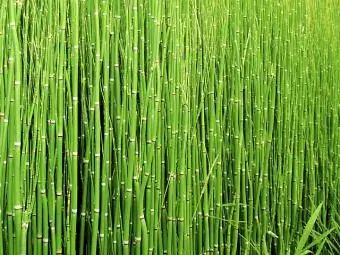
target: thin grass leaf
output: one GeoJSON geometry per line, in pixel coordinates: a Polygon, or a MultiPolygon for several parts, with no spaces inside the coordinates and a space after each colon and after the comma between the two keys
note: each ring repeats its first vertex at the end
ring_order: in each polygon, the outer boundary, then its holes
{"type": "Polygon", "coordinates": [[[294,254],[297,255],[299,255],[303,253],[304,247],[308,239],[316,221],[320,213],[322,206],[323,203],[321,203],[316,209],[310,218],[306,225],[302,235],[299,241],[296,249],[294,254]]]}

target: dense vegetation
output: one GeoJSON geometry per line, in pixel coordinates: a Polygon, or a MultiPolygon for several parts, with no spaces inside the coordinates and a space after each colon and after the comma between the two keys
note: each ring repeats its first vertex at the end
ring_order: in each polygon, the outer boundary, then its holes
{"type": "Polygon", "coordinates": [[[305,254],[340,254],[340,1],[284,0],[280,1],[260,0],[80,0],[0,0],[0,254],[16,255],[65,254],[305,254]]]}

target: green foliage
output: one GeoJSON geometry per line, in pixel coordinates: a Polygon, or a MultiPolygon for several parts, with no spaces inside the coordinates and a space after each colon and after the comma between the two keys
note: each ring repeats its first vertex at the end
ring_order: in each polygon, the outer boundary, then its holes
{"type": "Polygon", "coordinates": [[[340,254],[340,104],[340,6],[337,0],[312,1],[308,0],[259,1],[241,0],[83,0],[20,0],[0,0],[0,254],[18,255],[65,254],[291,254],[340,254]]]}

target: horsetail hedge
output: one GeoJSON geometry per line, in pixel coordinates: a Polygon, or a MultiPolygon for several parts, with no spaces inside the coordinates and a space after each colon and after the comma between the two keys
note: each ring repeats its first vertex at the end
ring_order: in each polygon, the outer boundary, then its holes
{"type": "Polygon", "coordinates": [[[75,254],[292,254],[340,254],[340,3],[336,0],[258,0],[56,0],[0,0],[0,254],[16,255],[75,254]]]}

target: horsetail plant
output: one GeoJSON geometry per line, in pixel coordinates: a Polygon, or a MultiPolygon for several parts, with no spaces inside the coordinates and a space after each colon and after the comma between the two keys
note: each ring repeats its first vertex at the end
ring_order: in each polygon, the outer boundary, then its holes
{"type": "Polygon", "coordinates": [[[9,255],[80,254],[340,254],[340,248],[340,164],[340,39],[340,12],[338,1],[283,0],[278,2],[265,0],[258,1],[152,0],[97,0],[23,1],[0,0],[0,253],[9,255]]]}

